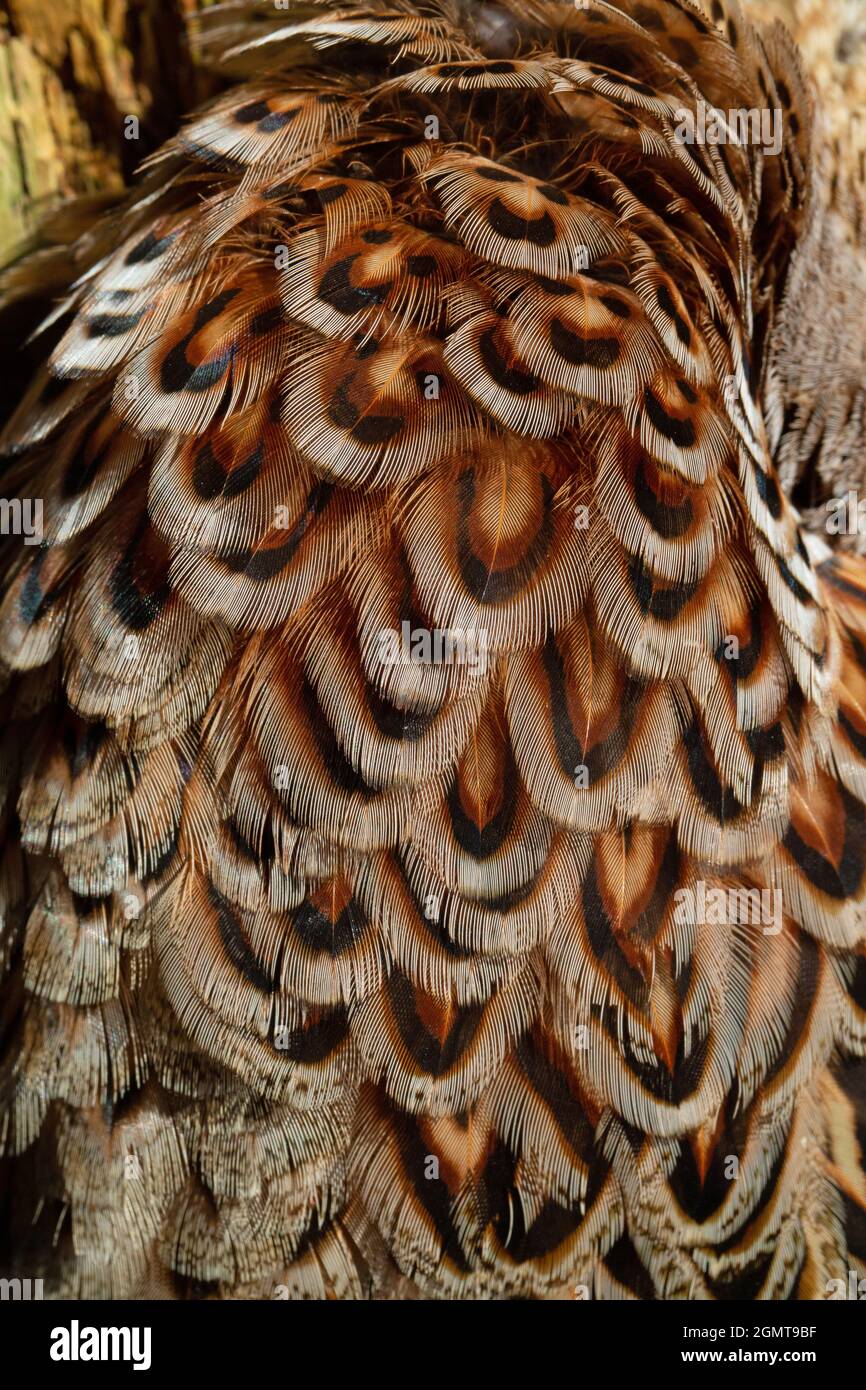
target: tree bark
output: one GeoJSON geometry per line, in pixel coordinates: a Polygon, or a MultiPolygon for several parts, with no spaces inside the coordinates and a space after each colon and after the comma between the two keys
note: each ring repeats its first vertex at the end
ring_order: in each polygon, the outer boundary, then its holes
{"type": "Polygon", "coordinates": [[[122,189],[141,159],[175,130],[181,118],[206,93],[207,79],[195,67],[187,22],[201,0],[2,0],[0,7],[0,265],[22,250],[41,218],[66,199],[81,194],[122,189]]]}

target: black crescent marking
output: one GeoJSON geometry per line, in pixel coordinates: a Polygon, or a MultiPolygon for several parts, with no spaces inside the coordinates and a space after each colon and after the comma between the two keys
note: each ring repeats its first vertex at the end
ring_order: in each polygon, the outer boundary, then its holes
{"type": "Polygon", "coordinates": [[[144,631],[156,619],[171,596],[171,586],[166,579],[151,593],[142,593],[135,582],[135,555],[147,525],[145,518],[109,577],[109,585],[114,611],[125,626],[135,632],[144,631]]]}
{"type": "Polygon", "coordinates": [[[648,386],[644,391],[644,400],[647,413],[656,429],[679,448],[688,448],[694,446],[696,439],[696,434],[693,422],[688,419],[679,419],[668,414],[648,386]]]}
{"type": "Polygon", "coordinates": [[[87,338],[92,339],[119,337],[132,331],[141,321],[149,306],[146,306],[136,312],[127,315],[104,313],[85,319],[87,338]]]}
{"type": "Polygon", "coordinates": [[[327,773],[335,786],[348,795],[356,794],[365,802],[372,801],[378,794],[377,790],[366,783],[361,773],[355,770],[341,749],[332,730],[325,717],[311,683],[305,676],[301,686],[301,702],[305,712],[316,749],[327,773]]]}
{"type": "Polygon", "coordinates": [[[286,1041],[287,1045],[278,1049],[277,1055],[283,1057],[292,1062],[304,1065],[314,1065],[325,1060],[343,1043],[349,1032],[349,1022],[348,1009],[344,1006],[338,1006],[325,1012],[315,1022],[301,1026],[290,1033],[286,1041]]]}
{"type": "Polygon", "coordinates": [[[818,851],[804,842],[792,824],[784,836],[783,843],[803,873],[815,887],[828,896],[837,900],[843,900],[858,895],[863,878],[866,861],[866,818],[863,807],[844,787],[838,786],[845,814],[845,834],[841,859],[838,868],[818,851]]]}
{"type": "Polygon", "coordinates": [[[598,262],[591,266],[584,268],[581,273],[585,277],[599,283],[614,284],[627,288],[630,286],[630,276],[627,268],[616,263],[598,262]]]}
{"type": "Polygon", "coordinates": [[[753,672],[761,655],[763,640],[761,601],[757,600],[753,605],[750,614],[751,640],[747,647],[741,648],[738,657],[730,657],[725,654],[725,640],[720,641],[715,653],[716,662],[724,662],[729,673],[734,681],[747,680],[753,672]]]}
{"type": "Polygon", "coordinates": [[[526,548],[522,557],[514,565],[494,571],[474,553],[472,548],[469,530],[469,516],[475,494],[474,470],[469,468],[458,479],[457,557],[462,580],[470,594],[480,603],[491,604],[503,602],[514,596],[528,583],[548,554],[553,528],[552,500],[553,490],[549,480],[541,474],[542,499],[544,511],[538,530],[526,548]]]}
{"type": "Polygon", "coordinates": [[[746,738],[748,745],[756,760],[762,763],[774,760],[784,755],[785,749],[785,740],[783,726],[778,721],[764,728],[754,728],[746,732],[746,738]]]}
{"type": "Polygon", "coordinates": [[[23,624],[29,627],[41,620],[54,604],[60,592],[59,587],[43,590],[41,579],[41,570],[48,553],[48,549],[40,549],[29,566],[26,578],[22,585],[18,601],[18,612],[23,624]]]}
{"type": "Polygon", "coordinates": [[[243,463],[229,474],[223,492],[223,496],[228,499],[236,497],[249,488],[260,475],[264,461],[264,441],[260,440],[253,451],[243,463]]]}
{"type": "Polygon", "coordinates": [[[441,1241],[441,1259],[454,1265],[459,1273],[469,1273],[470,1266],[463,1251],[451,1208],[451,1197],[447,1184],[441,1180],[427,1180],[426,1173],[430,1147],[428,1139],[420,1134],[417,1119],[386,1099],[383,1103],[386,1108],[388,1132],[396,1138],[403,1171],[416,1200],[427,1214],[441,1241]]]}
{"type": "Polygon", "coordinates": [[[362,938],[369,924],[368,918],[354,898],[342,909],[335,922],[306,899],[292,916],[293,930],[307,949],[318,954],[325,954],[335,958],[354,947],[362,938]]]}
{"type": "Polygon", "coordinates": [[[438,712],[424,713],[398,708],[386,700],[370,683],[366,681],[365,690],[368,708],[380,733],[388,739],[410,743],[419,741],[434,725],[438,716],[438,712]]]}
{"type": "Polygon", "coordinates": [[[336,183],[331,185],[320,188],[317,192],[319,201],[323,208],[337,201],[344,196],[348,189],[347,183],[336,183]]]}
{"type": "Polygon", "coordinates": [[[560,768],[569,778],[573,778],[577,767],[586,766],[590,784],[600,780],[621,762],[627,751],[631,733],[640,705],[643,688],[639,682],[629,679],[626,683],[622,695],[619,724],[609,735],[586,751],[575,732],[568,709],[567,688],[563,660],[554,637],[551,633],[542,652],[542,660],[550,692],[549,711],[560,768]]]}
{"type": "Polygon", "coordinates": [[[778,520],[782,513],[782,505],[779,489],[775,479],[761,468],[753,459],[752,464],[758,493],[774,520],[778,520]]]}
{"type": "Polygon", "coordinates": [[[494,329],[489,328],[480,335],[478,344],[481,357],[485,367],[489,374],[500,387],[514,394],[523,396],[531,394],[538,389],[540,383],[537,378],[530,373],[514,365],[509,366],[496,343],[494,329]]]}
{"type": "Polygon", "coordinates": [[[599,1157],[595,1143],[595,1130],[562,1074],[539,1048],[531,1034],[525,1032],[517,1044],[516,1056],[523,1071],[547,1107],[554,1122],[572,1149],[586,1166],[595,1165],[603,1172],[607,1171],[607,1162],[598,1162],[599,1157]]]}
{"type": "Polygon", "coordinates": [[[270,108],[266,100],[259,100],[245,105],[235,110],[233,114],[234,120],[240,124],[251,124],[256,123],[270,114],[270,108]]]}
{"type": "Polygon", "coordinates": [[[284,128],[296,118],[299,108],[294,108],[270,113],[260,121],[257,126],[258,131],[268,134],[273,133],[284,128]]]}
{"type": "Polygon", "coordinates": [[[186,389],[195,392],[207,390],[219,381],[233,360],[236,345],[231,344],[217,358],[193,368],[186,356],[186,350],[193,338],[206,324],[219,315],[239,292],[239,288],[230,288],[199,308],[190,332],[167,353],[160,367],[160,382],[164,394],[173,394],[186,389]]]}
{"type": "Polygon", "coordinates": [[[527,1219],[527,1206],[521,1198],[521,1188],[517,1173],[517,1161],[505,1143],[500,1140],[487,1160],[480,1181],[480,1199],[498,1240],[506,1251],[510,1262],[519,1265],[532,1260],[542,1261],[572,1237],[583,1217],[579,1207],[567,1208],[550,1198],[543,1201],[530,1224],[527,1219]]]}
{"type": "Polygon", "coordinates": [[[148,263],[158,259],[165,253],[181,233],[175,230],[158,239],[152,231],[134,245],[124,259],[124,264],[129,265],[148,263]]]}
{"type": "Polygon", "coordinates": [[[604,1264],[616,1282],[620,1284],[642,1301],[654,1301],[656,1297],[655,1284],[642,1263],[629,1236],[624,1233],[604,1257],[604,1264]]]}
{"type": "Polygon", "coordinates": [[[247,167],[245,162],[235,157],[225,155],[185,136],[181,135],[179,139],[179,145],[191,158],[199,160],[217,171],[229,173],[243,173],[247,167]]]}
{"type": "MultiPolygon", "coordinates": [[[[98,752],[108,737],[108,728],[103,722],[85,724],[77,729],[68,728],[64,731],[63,743],[72,778],[77,779],[83,771],[90,769],[98,752]]],[[[133,791],[135,784],[134,778],[128,790],[133,791]]]]}
{"type": "Polygon", "coordinates": [[[553,279],[540,275],[536,275],[535,280],[538,285],[546,294],[557,297],[562,297],[571,296],[577,293],[576,288],[567,282],[553,279]]]}
{"type": "Polygon", "coordinates": [[[313,522],[324,510],[333,495],[333,484],[320,480],[310,489],[304,508],[284,542],[278,546],[260,549],[246,548],[240,551],[222,553],[217,557],[231,572],[243,574],[254,582],[266,582],[273,578],[289,564],[313,522]]]}
{"type": "Polygon", "coordinates": [[[482,861],[500,850],[511,831],[516,813],[517,799],[517,787],[516,768],[511,747],[508,743],[502,782],[503,795],[500,809],[483,827],[467,814],[462,805],[459,782],[455,774],[446,796],[452,831],[459,846],[477,861],[482,861]]]}
{"type": "Polygon", "coordinates": [[[646,29],[661,32],[665,31],[664,20],[659,12],[648,5],[638,4],[632,8],[632,18],[646,29]]]}
{"type": "Polygon", "coordinates": [[[480,165],[475,167],[475,172],[483,178],[489,181],[502,183],[517,184],[525,182],[521,177],[503,168],[480,165]]]}
{"type": "Polygon", "coordinates": [[[567,206],[569,201],[567,195],[560,189],[554,185],[546,183],[537,185],[539,193],[549,201],[560,206],[567,206]]]}
{"type": "Polygon", "coordinates": [[[472,948],[462,946],[450,937],[443,923],[444,897],[437,905],[437,915],[435,919],[428,917],[411,883],[402,852],[397,852],[394,860],[404,888],[415,910],[417,922],[434,943],[454,959],[467,959],[474,958],[475,952],[472,948]]]}
{"type": "Polygon", "coordinates": [[[535,219],[517,216],[504,206],[498,196],[492,202],[488,211],[488,222],[492,229],[500,236],[507,240],[518,241],[527,241],[539,247],[546,247],[555,243],[557,239],[556,227],[549,213],[545,212],[535,219]]]}
{"type": "Polygon", "coordinates": [[[629,963],[618,942],[599,890],[594,857],[587,870],[582,891],[583,914],[588,938],[593,954],[604,970],[608,972],[627,999],[642,1012],[647,1009],[650,991],[642,974],[629,963]]]}
{"type": "MultiPolygon", "coordinates": [[[[807,590],[795,577],[782,557],[773,551],[774,560],[784,582],[800,603],[807,607],[814,606],[814,600],[807,590]]],[[[820,667],[823,663],[824,656],[813,652],[812,656],[820,667]]]]}
{"type": "Polygon", "coordinates": [[[437,269],[437,262],[434,256],[429,254],[416,254],[408,256],[407,269],[414,278],[425,279],[433,275],[437,269]]]}
{"type": "Polygon", "coordinates": [[[629,563],[628,571],[633,590],[643,615],[650,616],[664,622],[674,621],[679,615],[683,608],[694,596],[700,587],[700,579],[672,586],[656,587],[651,573],[644,563],[640,556],[632,556],[629,563]]]}
{"type": "Polygon", "coordinates": [[[808,1023],[817,998],[822,972],[822,959],[817,942],[805,932],[798,936],[799,962],[798,975],[793,1005],[790,1011],[785,1037],[775,1057],[766,1072],[766,1081],[771,1082],[789,1064],[800,1046],[807,1045],[809,1040],[808,1023]]]}
{"type": "Polygon", "coordinates": [[[689,347],[691,343],[691,331],[689,325],[680,313],[669,291],[663,283],[659,283],[656,292],[657,302],[664,313],[673,323],[678,337],[685,347],[689,347]]]}
{"type": "Polygon", "coordinates": [[[720,824],[734,820],[745,810],[730,787],[723,786],[707,755],[699,722],[695,718],[683,735],[683,745],[686,752],[689,771],[694,790],[705,809],[720,824]]]}
{"type": "Polygon", "coordinates": [[[631,317],[631,310],[629,305],[618,297],[614,295],[605,294],[600,297],[600,302],[611,312],[621,319],[625,320],[631,317]]]}
{"type": "Polygon", "coordinates": [[[670,830],[650,900],[639,916],[630,935],[648,941],[652,941],[663,924],[664,917],[678,880],[682,858],[675,830],[670,830]]]}
{"type": "Polygon", "coordinates": [[[211,500],[220,495],[226,498],[232,498],[238,496],[253,484],[260,474],[264,461],[264,441],[260,440],[251,454],[238,468],[228,473],[223,468],[215,455],[210,441],[206,440],[195,456],[192,477],[193,486],[197,495],[204,500],[211,500]]]}
{"type": "Polygon", "coordinates": [[[253,987],[267,994],[274,994],[279,988],[278,974],[273,974],[258,958],[245,938],[242,928],[228,900],[208,880],[208,897],[216,913],[220,936],[230,961],[253,987]]]}
{"type": "Polygon", "coordinates": [[[639,511],[649,522],[657,533],[666,539],[673,539],[684,535],[691,527],[694,517],[694,511],[691,499],[687,497],[684,501],[677,505],[670,505],[662,503],[647,481],[645,469],[645,461],[642,454],[637,467],[634,480],[634,500],[639,511]]]}
{"type": "Polygon", "coordinates": [[[258,865],[268,865],[272,863],[275,857],[275,847],[270,823],[266,823],[261,833],[261,844],[259,849],[244,835],[233,816],[229,816],[224,825],[233,845],[242,856],[252,863],[258,865]]]}
{"type": "Polygon", "coordinates": [[[168,839],[148,870],[144,866],[146,861],[140,853],[135,855],[134,861],[137,874],[142,885],[146,886],[158,880],[164,873],[173,859],[178,847],[180,832],[180,820],[173,825],[168,839]]]}
{"type": "Polygon", "coordinates": [[[267,101],[261,100],[246,105],[236,110],[233,114],[235,122],[239,124],[256,124],[259,131],[263,133],[272,133],[283,128],[292,122],[299,115],[300,106],[281,111],[272,111],[267,101]]]}
{"type": "Polygon", "coordinates": [[[349,400],[348,389],[357,374],[353,372],[347,375],[336,387],[328,409],[328,416],[337,427],[348,431],[361,443],[373,445],[387,443],[397,435],[406,425],[403,416],[362,415],[360,410],[349,400]]]}
{"type": "Polygon", "coordinates": [[[550,332],[551,345],[558,354],[570,363],[574,365],[605,369],[614,363],[620,355],[621,347],[618,339],[597,337],[584,338],[565,326],[557,317],[551,321],[550,332]]]}
{"type": "Polygon", "coordinates": [[[386,988],[396,1024],[407,1051],[421,1071],[428,1075],[439,1077],[446,1075],[459,1062],[471,1045],[483,1020],[484,1004],[453,1007],[454,1018],[445,1036],[441,1040],[430,1033],[417,1014],[414,989],[408,978],[396,967],[388,980],[386,988]]]}
{"type": "Polygon", "coordinates": [[[333,264],[322,276],[317,289],[317,297],[344,315],[353,315],[370,306],[384,303],[393,286],[393,281],[368,287],[351,284],[350,276],[351,268],[362,253],[356,252],[333,264]]]}

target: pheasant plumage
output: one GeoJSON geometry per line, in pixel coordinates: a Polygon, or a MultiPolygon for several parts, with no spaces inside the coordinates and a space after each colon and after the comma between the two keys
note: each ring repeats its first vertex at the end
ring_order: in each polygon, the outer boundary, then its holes
{"type": "Polygon", "coordinates": [[[866,566],[803,527],[788,494],[826,478],[863,475],[863,197],[851,162],[840,167],[783,27],[758,29],[728,0],[707,17],[685,0],[372,3],[220,6],[203,19],[205,41],[236,81],[155,157],[121,209],[6,274],[7,297],[67,281],[51,316],[56,345],[2,435],[5,496],[43,499],[42,545],[9,542],[0,632],[4,709],[2,1140],[12,1197],[14,1257],[61,1296],[395,1297],[818,1298],[866,1254],[856,1247],[866,1189],[842,1064],[866,1053],[866,566]],[[677,126],[700,105],[781,113],[781,147],[682,140],[677,126]]]}

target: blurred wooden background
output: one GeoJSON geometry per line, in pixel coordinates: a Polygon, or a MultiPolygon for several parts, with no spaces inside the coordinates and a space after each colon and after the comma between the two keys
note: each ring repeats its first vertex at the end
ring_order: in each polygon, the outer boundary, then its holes
{"type": "Polygon", "coordinates": [[[142,157],[175,131],[182,115],[207,94],[208,77],[197,68],[188,24],[193,11],[207,0],[0,0],[0,263],[28,234],[44,214],[67,196],[124,187],[142,157]],[[128,115],[139,119],[139,139],[126,139],[128,115]]]}
{"type": "MultiPolygon", "coordinates": [[[[214,82],[197,63],[191,16],[211,0],[0,0],[0,265],[16,253],[43,215],[64,199],[77,194],[122,188],[142,158],[175,130],[183,114],[207,95],[214,82]],[[139,118],[138,139],[125,139],[127,116],[139,118]]],[[[761,18],[784,17],[803,45],[813,69],[838,109],[866,97],[866,0],[750,0],[751,7],[761,18]]]]}

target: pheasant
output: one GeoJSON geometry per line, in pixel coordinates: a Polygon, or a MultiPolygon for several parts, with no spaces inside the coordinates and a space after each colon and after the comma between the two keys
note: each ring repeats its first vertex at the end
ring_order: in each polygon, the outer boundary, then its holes
{"type": "Polygon", "coordinates": [[[42,364],[1,435],[6,506],[33,525],[3,547],[2,1145],[9,1269],[43,1277],[47,1294],[79,1298],[820,1299],[866,1267],[866,1192],[857,1127],[866,1033],[866,567],[846,539],[822,532],[822,489],[859,478],[866,448],[863,167],[831,134],[785,28],[755,25],[734,0],[714,0],[708,15],[686,0],[369,0],[328,4],[223,3],[202,18],[202,44],[230,81],[146,166],[122,206],[76,225],[5,274],[6,302],[41,289],[51,302],[42,364]]]}

